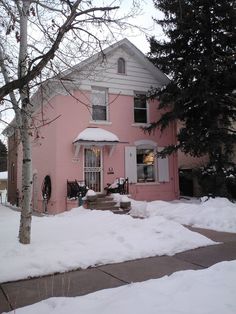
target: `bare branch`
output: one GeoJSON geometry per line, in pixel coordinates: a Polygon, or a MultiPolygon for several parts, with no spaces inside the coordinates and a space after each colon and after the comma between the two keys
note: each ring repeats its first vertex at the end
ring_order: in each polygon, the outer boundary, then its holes
{"type": "Polygon", "coordinates": [[[63,39],[65,34],[70,30],[73,24],[76,17],[83,14],[97,11],[105,11],[105,10],[109,11],[119,8],[117,7],[102,7],[89,9],[78,13],[77,10],[81,0],[77,0],[73,5],[71,9],[71,13],[63,24],[58,30],[58,33],[56,38],[48,52],[42,56],[40,62],[33,67],[26,75],[18,79],[9,82],[0,88],[0,100],[12,91],[19,89],[26,85],[40,74],[49,61],[55,57],[55,54],[59,47],[63,39]]]}

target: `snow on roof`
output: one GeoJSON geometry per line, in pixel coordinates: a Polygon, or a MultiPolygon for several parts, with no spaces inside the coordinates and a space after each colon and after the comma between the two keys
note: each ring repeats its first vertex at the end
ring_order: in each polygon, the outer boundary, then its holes
{"type": "Polygon", "coordinates": [[[0,172],[0,180],[7,180],[8,176],[8,172],[6,171],[2,172],[0,172]]]}
{"type": "Polygon", "coordinates": [[[78,135],[74,140],[73,142],[82,141],[86,141],[105,142],[119,142],[119,138],[114,134],[113,133],[103,129],[94,127],[90,127],[88,128],[87,128],[80,133],[78,135]]]}

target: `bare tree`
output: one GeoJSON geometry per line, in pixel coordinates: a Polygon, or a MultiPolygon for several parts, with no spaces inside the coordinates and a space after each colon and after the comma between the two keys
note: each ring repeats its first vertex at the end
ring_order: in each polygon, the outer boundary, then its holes
{"type": "Polygon", "coordinates": [[[138,1],[133,0],[133,6],[130,12],[118,18],[119,0],[104,1],[102,6],[94,5],[94,2],[98,3],[100,1],[78,0],[0,0],[0,70],[0,81],[2,85],[0,89],[0,104],[10,100],[15,114],[15,126],[18,131],[22,145],[23,156],[22,177],[22,190],[21,219],[19,233],[19,241],[23,244],[30,244],[32,211],[31,213],[32,175],[31,138],[33,124],[33,105],[31,101],[31,97],[36,88],[43,80],[51,78],[64,69],[77,63],[98,50],[102,51],[103,44],[109,42],[109,38],[125,26],[124,18],[137,14],[139,9],[138,1]]]}

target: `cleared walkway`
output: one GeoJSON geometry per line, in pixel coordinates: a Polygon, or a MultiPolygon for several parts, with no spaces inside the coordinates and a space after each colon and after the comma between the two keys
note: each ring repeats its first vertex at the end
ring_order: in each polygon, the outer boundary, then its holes
{"type": "Polygon", "coordinates": [[[169,275],[177,271],[191,269],[201,269],[206,268],[218,262],[236,259],[236,234],[221,232],[189,227],[190,230],[200,233],[213,240],[222,243],[215,245],[179,253],[173,256],[166,256],[154,257],[114,264],[106,265],[85,270],[79,270],[62,274],[56,274],[43,277],[0,284],[0,313],[16,309],[51,297],[68,296],[77,296],[87,294],[98,290],[121,286],[133,282],[137,282],[155,278],[159,278],[165,275],[169,275]]]}

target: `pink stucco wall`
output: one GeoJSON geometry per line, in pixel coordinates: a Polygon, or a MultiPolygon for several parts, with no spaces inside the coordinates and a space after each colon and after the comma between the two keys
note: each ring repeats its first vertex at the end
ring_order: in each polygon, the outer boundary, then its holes
{"type": "MultiPolygon", "coordinates": [[[[89,92],[80,92],[78,91],[74,93],[74,97],[61,95],[55,96],[45,108],[44,113],[49,120],[58,117],[55,121],[40,129],[40,137],[33,145],[33,168],[38,174],[37,184],[38,188],[39,211],[42,207],[42,202],[41,187],[43,179],[46,175],[50,175],[52,180],[52,195],[48,207],[49,213],[58,213],[66,210],[66,181],[75,179],[79,180],[83,180],[83,149],[80,149],[79,162],[73,162],[74,150],[72,143],[76,136],[87,127],[96,126],[112,132],[118,136],[120,141],[125,143],[117,144],[111,159],[104,147],[103,152],[103,186],[114,181],[116,177],[125,177],[124,150],[125,146],[134,145],[134,141],[146,139],[154,141],[160,146],[164,147],[169,144],[174,143],[176,139],[175,126],[173,125],[166,131],[162,134],[158,131],[150,135],[146,134],[138,127],[132,125],[134,120],[133,115],[133,96],[125,96],[109,95],[109,120],[112,124],[97,124],[91,123],[91,118],[89,104],[89,92]],[[109,166],[114,169],[114,174],[107,174],[109,166]]],[[[130,186],[130,192],[132,197],[139,200],[152,200],[156,199],[169,200],[177,198],[179,194],[177,168],[177,159],[176,155],[171,155],[169,159],[170,182],[162,183],[134,184],[130,186]]],[[[155,120],[158,116],[157,104],[153,102],[150,106],[149,116],[151,121],[155,120]]]]}

